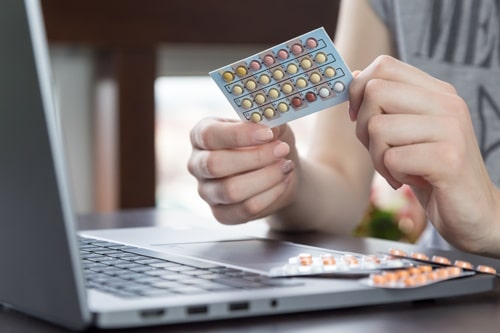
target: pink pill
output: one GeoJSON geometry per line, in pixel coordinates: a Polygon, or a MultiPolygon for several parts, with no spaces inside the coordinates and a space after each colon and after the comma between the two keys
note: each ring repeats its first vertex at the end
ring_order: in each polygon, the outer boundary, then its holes
{"type": "Polygon", "coordinates": [[[297,55],[303,52],[303,48],[301,44],[295,43],[297,44],[292,45],[291,50],[294,55],[297,55]]]}
{"type": "Polygon", "coordinates": [[[306,42],[306,46],[310,49],[316,48],[318,45],[318,43],[316,39],[314,38],[308,38],[306,42]]]}
{"type": "Polygon", "coordinates": [[[289,54],[286,50],[282,49],[280,50],[279,50],[277,54],[280,59],[287,59],[289,55],[289,54]]]}
{"type": "Polygon", "coordinates": [[[275,61],[274,57],[270,55],[266,55],[263,59],[263,61],[266,66],[270,66],[274,64],[275,62],[275,61]]]}
{"type": "Polygon", "coordinates": [[[254,61],[251,61],[249,66],[250,68],[251,69],[255,71],[255,70],[259,70],[261,67],[261,63],[256,60],[252,60],[254,61]]]}

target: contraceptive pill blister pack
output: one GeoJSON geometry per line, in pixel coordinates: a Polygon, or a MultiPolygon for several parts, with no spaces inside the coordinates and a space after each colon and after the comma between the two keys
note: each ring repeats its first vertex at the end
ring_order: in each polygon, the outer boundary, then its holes
{"type": "Polygon", "coordinates": [[[461,260],[452,261],[445,257],[439,256],[429,257],[422,253],[407,253],[397,249],[390,249],[389,251],[375,254],[365,254],[345,252],[308,253],[300,253],[288,259],[288,261],[279,266],[272,268],[268,274],[273,277],[337,277],[341,278],[358,277],[361,284],[371,287],[389,289],[410,289],[422,287],[437,283],[454,279],[470,277],[480,273],[494,275],[499,275],[493,267],[482,265],[477,265],[461,260]]]}
{"type": "Polygon", "coordinates": [[[388,289],[408,289],[426,286],[432,284],[453,279],[469,277],[478,274],[486,274],[500,277],[495,268],[487,265],[477,265],[460,259],[452,260],[446,257],[434,255],[430,256],[421,252],[413,252],[409,253],[399,249],[390,249],[386,254],[393,257],[414,262],[415,264],[408,268],[404,269],[389,271],[383,271],[376,273],[372,273],[369,277],[361,279],[359,283],[369,286],[388,289]]]}
{"type": "Polygon", "coordinates": [[[421,252],[414,252],[408,253],[405,251],[398,249],[390,249],[386,254],[387,254],[393,257],[416,262],[424,264],[428,264],[436,266],[447,267],[459,267],[465,271],[469,271],[484,274],[488,274],[500,277],[500,275],[494,267],[482,264],[476,265],[470,262],[459,259],[453,260],[443,256],[439,256],[435,255],[431,256],[421,252]]]}
{"type": "Polygon", "coordinates": [[[472,271],[467,271],[459,267],[454,266],[444,267],[435,267],[431,265],[417,265],[406,269],[402,269],[391,271],[385,271],[378,273],[373,273],[367,278],[361,279],[359,283],[369,286],[388,289],[404,289],[421,287],[453,279],[468,277],[475,275],[476,273],[472,271]]]}
{"type": "Polygon", "coordinates": [[[289,258],[287,262],[282,265],[273,268],[269,273],[270,276],[277,277],[300,276],[338,276],[343,277],[354,276],[364,276],[384,270],[404,269],[410,267],[411,263],[405,260],[386,255],[370,255],[351,253],[326,253],[315,255],[308,253],[301,253],[297,255],[289,258]]]}
{"type": "Polygon", "coordinates": [[[251,121],[273,127],[344,102],[348,99],[348,88],[352,78],[351,72],[338,52],[324,28],[319,28],[305,34],[241,60],[213,71],[209,73],[226,97],[242,121],[251,121]]]}

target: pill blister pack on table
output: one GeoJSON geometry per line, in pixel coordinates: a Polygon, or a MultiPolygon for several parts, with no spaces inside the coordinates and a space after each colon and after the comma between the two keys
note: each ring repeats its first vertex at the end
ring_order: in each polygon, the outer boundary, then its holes
{"type": "Polygon", "coordinates": [[[369,276],[370,277],[359,280],[361,284],[374,287],[390,289],[404,289],[421,287],[448,280],[472,276],[476,273],[472,271],[466,271],[459,267],[454,266],[442,267],[434,267],[431,265],[418,265],[405,269],[386,271],[379,273],[374,273],[369,276]]]}
{"type": "Polygon", "coordinates": [[[414,252],[408,253],[402,250],[398,249],[391,249],[385,254],[387,254],[396,258],[411,260],[416,262],[429,264],[437,266],[450,267],[457,267],[461,268],[466,271],[470,271],[478,273],[494,275],[500,278],[500,275],[495,268],[487,265],[476,265],[467,261],[461,260],[459,259],[455,260],[451,260],[447,257],[434,255],[435,256],[428,256],[427,254],[420,252],[414,252]]]}
{"type": "Polygon", "coordinates": [[[345,253],[346,254],[338,254],[326,253],[318,255],[312,255],[308,253],[302,253],[289,258],[287,263],[270,270],[269,275],[274,277],[297,276],[366,276],[372,273],[390,269],[400,269],[410,267],[411,263],[408,261],[386,255],[369,255],[345,253]]]}
{"type": "Polygon", "coordinates": [[[392,289],[403,289],[421,287],[448,280],[473,276],[476,274],[487,274],[495,276],[500,276],[494,267],[483,265],[475,265],[467,261],[461,260],[451,260],[447,257],[435,255],[431,256],[421,252],[414,252],[408,253],[399,249],[391,249],[386,253],[382,253],[392,257],[410,261],[415,264],[408,268],[399,270],[387,271],[370,274],[369,278],[364,278],[359,281],[363,284],[374,287],[392,289]]]}
{"type": "Polygon", "coordinates": [[[348,87],[352,79],[351,72],[338,52],[323,27],[310,32],[231,64],[210,72],[210,75],[222,91],[242,121],[251,121],[264,124],[270,127],[274,127],[290,121],[344,102],[348,99],[348,87]]]}

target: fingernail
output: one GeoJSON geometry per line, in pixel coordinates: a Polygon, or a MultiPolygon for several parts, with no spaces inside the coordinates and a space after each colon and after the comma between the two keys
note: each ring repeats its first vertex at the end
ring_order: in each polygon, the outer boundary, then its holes
{"type": "Polygon", "coordinates": [[[264,129],[260,129],[254,132],[253,137],[256,141],[264,142],[271,141],[269,140],[273,139],[273,133],[271,129],[269,128],[262,128],[264,129]]]}
{"type": "Polygon", "coordinates": [[[282,142],[275,146],[275,147],[273,150],[273,155],[278,158],[284,157],[285,156],[289,153],[290,149],[287,143],[283,142],[282,142]]]}
{"type": "Polygon", "coordinates": [[[282,165],[282,171],[284,175],[286,175],[290,173],[294,168],[295,164],[292,160],[286,160],[282,165]]]}

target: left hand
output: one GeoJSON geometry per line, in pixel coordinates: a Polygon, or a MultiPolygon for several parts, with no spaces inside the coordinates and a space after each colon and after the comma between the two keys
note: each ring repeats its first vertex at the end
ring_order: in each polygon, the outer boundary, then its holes
{"type": "Polygon", "coordinates": [[[425,73],[414,67],[387,56],[381,56],[355,77],[350,86],[350,114],[352,121],[356,120],[356,135],[370,153],[374,167],[395,189],[404,184],[410,185],[430,220],[438,230],[452,245],[465,250],[480,253],[500,253],[498,242],[500,230],[498,225],[500,198],[498,191],[490,180],[479,149],[467,105],[458,95],[454,87],[425,73]]]}

